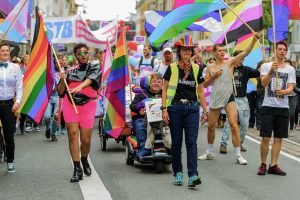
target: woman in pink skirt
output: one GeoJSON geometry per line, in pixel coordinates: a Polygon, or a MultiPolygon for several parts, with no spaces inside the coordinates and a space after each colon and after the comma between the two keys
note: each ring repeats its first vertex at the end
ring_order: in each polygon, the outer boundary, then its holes
{"type": "Polygon", "coordinates": [[[82,179],[83,173],[89,177],[91,174],[91,169],[87,159],[90,149],[90,144],[95,115],[97,104],[97,90],[99,87],[101,70],[100,70],[99,65],[94,65],[89,63],[88,48],[86,44],[80,43],[75,45],[74,49],[74,53],[78,62],[78,65],[72,67],[65,72],[63,70],[60,74],[60,82],[58,85],[58,92],[60,96],[64,98],[62,108],[63,113],[67,128],[69,141],[69,148],[74,166],[74,174],[70,181],[71,182],[78,182],[82,179]],[[66,87],[63,80],[64,78],[67,80],[69,87],[77,108],[78,114],[75,111],[66,90],[66,87]],[[81,153],[81,159],[83,170],[83,172],[80,163],[80,151],[81,153]],[[80,147],[78,140],[80,135],[80,147]]]}

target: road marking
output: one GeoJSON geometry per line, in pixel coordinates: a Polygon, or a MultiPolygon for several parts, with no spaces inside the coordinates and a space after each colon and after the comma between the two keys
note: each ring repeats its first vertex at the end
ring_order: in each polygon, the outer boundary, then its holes
{"type": "MultiPolygon", "coordinates": [[[[284,155],[285,156],[298,162],[300,162],[300,158],[294,156],[288,153],[281,151],[280,150],[280,154],[284,155]]],[[[258,144],[259,144],[261,143],[262,142],[252,137],[248,136],[246,136],[246,138],[258,144]]],[[[271,144],[270,147],[271,149],[271,144]]]]}
{"type": "Polygon", "coordinates": [[[92,171],[92,173],[90,177],[83,175],[83,180],[79,181],[79,183],[84,199],[89,200],[112,200],[110,193],[109,193],[98,174],[95,169],[90,159],[88,157],[89,161],[89,164],[92,171]]]}

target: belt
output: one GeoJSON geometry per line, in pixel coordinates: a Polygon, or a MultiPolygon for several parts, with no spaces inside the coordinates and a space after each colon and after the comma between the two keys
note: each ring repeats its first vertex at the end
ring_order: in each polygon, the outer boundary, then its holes
{"type": "Polygon", "coordinates": [[[186,99],[175,99],[171,102],[173,103],[188,104],[189,104],[189,105],[197,102],[197,101],[186,99]]]}
{"type": "Polygon", "coordinates": [[[0,100],[0,105],[13,105],[14,102],[13,99],[8,99],[10,100],[0,100]]]}

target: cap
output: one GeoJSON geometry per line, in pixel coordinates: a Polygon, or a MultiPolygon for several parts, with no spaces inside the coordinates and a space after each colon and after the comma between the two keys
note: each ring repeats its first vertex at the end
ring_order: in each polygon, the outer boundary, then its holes
{"type": "Polygon", "coordinates": [[[169,47],[167,47],[163,49],[163,53],[165,53],[166,51],[170,51],[168,52],[172,53],[172,49],[169,47]]]}

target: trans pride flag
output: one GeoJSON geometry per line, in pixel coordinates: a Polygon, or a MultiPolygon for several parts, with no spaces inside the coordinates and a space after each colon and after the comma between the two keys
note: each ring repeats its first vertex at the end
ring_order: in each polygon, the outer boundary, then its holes
{"type": "Polygon", "coordinates": [[[27,21],[28,13],[29,1],[27,0],[20,0],[18,4],[15,7],[8,15],[4,21],[0,25],[0,35],[4,35],[4,34],[9,28],[12,23],[12,25],[10,29],[6,35],[5,39],[11,41],[17,42],[21,42],[27,40],[27,35],[26,30],[27,32],[27,21]],[[20,12],[15,21],[14,20],[19,11],[21,11],[20,12]]]}
{"type": "Polygon", "coordinates": [[[152,33],[148,39],[151,46],[155,48],[160,48],[168,40],[174,37],[184,30],[193,23],[206,14],[219,9],[225,8],[226,6],[222,0],[195,0],[193,4],[187,4],[179,7],[172,11],[166,16],[164,17],[152,33]]]}
{"type": "Polygon", "coordinates": [[[105,117],[104,130],[106,133],[115,138],[118,138],[122,131],[126,126],[126,110],[125,106],[126,104],[125,91],[125,87],[129,81],[128,73],[127,54],[127,49],[126,49],[124,32],[123,30],[120,34],[117,44],[116,49],[109,76],[108,75],[107,86],[105,91],[105,95],[108,99],[108,103],[105,117]]]}
{"type": "Polygon", "coordinates": [[[22,102],[18,111],[29,116],[36,122],[39,123],[43,116],[49,101],[52,91],[54,84],[54,63],[52,58],[51,47],[47,38],[45,25],[41,15],[38,10],[36,7],[36,20],[35,29],[31,52],[29,58],[28,67],[24,75],[23,82],[24,88],[24,92],[22,102]]]}

